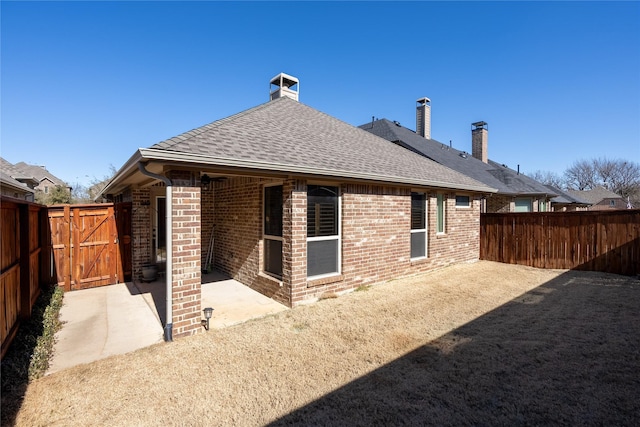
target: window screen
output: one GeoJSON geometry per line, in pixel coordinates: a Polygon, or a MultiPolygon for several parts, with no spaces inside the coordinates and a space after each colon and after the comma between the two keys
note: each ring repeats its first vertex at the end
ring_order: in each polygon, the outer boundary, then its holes
{"type": "Polygon", "coordinates": [[[263,224],[264,234],[263,238],[264,242],[264,272],[268,273],[279,278],[282,278],[282,222],[283,200],[283,187],[279,185],[277,186],[269,186],[264,188],[264,201],[263,224]]]}
{"type": "Polygon", "coordinates": [[[339,198],[338,187],[314,185],[308,185],[307,191],[307,277],[336,273],[340,273],[339,262],[340,245],[339,226],[339,198]]]}
{"type": "Polygon", "coordinates": [[[437,194],[437,213],[436,217],[437,227],[437,233],[444,233],[445,229],[445,209],[444,198],[443,194],[437,194]]]}
{"type": "Polygon", "coordinates": [[[461,196],[457,195],[456,198],[456,207],[461,208],[466,208],[470,207],[470,197],[468,196],[461,196]]]}
{"type": "Polygon", "coordinates": [[[411,258],[418,258],[426,256],[426,199],[425,194],[419,193],[411,193],[411,235],[410,248],[411,258]]]}

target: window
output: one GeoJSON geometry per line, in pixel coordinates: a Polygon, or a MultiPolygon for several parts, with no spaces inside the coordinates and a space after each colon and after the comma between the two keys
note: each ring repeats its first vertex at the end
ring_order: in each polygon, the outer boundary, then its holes
{"type": "Polygon", "coordinates": [[[277,185],[275,186],[266,186],[264,189],[264,204],[263,227],[264,255],[264,272],[274,276],[280,279],[282,278],[282,243],[283,191],[283,185],[277,185]]]}
{"type": "Polygon", "coordinates": [[[547,202],[545,200],[541,200],[540,203],[539,211],[542,212],[546,212],[547,210],[547,202]]]}
{"type": "Polygon", "coordinates": [[[443,194],[437,193],[437,204],[436,221],[437,231],[436,229],[437,234],[445,234],[445,200],[443,194]]]}
{"type": "Polygon", "coordinates": [[[532,210],[532,202],[531,198],[516,198],[515,201],[515,212],[531,212],[532,210]]]}
{"type": "Polygon", "coordinates": [[[417,259],[426,257],[427,240],[426,225],[426,199],[425,194],[411,192],[411,241],[410,245],[411,255],[411,259],[417,259]]]}
{"type": "Polygon", "coordinates": [[[615,207],[615,200],[611,199],[613,200],[610,200],[609,205],[611,207],[615,207]]]}
{"type": "Polygon", "coordinates": [[[470,196],[464,196],[456,195],[456,208],[468,208],[471,206],[470,201],[470,196]]]}
{"type": "Polygon", "coordinates": [[[340,253],[341,249],[339,219],[339,198],[338,187],[315,185],[309,185],[307,189],[307,277],[331,275],[340,273],[340,253]]]}

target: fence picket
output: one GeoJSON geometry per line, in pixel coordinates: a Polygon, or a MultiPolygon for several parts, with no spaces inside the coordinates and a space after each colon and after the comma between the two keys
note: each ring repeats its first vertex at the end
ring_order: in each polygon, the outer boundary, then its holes
{"type": "Polygon", "coordinates": [[[599,271],[627,275],[640,275],[640,210],[618,210],[614,211],[516,213],[485,213],[481,215],[481,248],[480,259],[535,267],[561,269],[575,269],[599,271]]]}

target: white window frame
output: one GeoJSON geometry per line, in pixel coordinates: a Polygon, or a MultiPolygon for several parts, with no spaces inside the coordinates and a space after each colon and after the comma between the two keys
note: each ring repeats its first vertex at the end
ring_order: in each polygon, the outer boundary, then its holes
{"type": "MultiPolygon", "coordinates": [[[[310,185],[316,186],[324,186],[337,188],[338,200],[338,219],[337,217],[338,225],[338,235],[327,236],[309,237],[306,238],[308,252],[308,242],[337,240],[337,272],[328,273],[312,276],[307,276],[307,280],[314,280],[329,277],[338,276],[342,274],[341,270],[342,264],[342,197],[340,184],[324,182],[307,182],[307,190],[310,185]]],[[[308,194],[307,199],[308,201],[308,194]]]]}
{"type": "MultiPolygon", "coordinates": [[[[410,232],[411,234],[424,232],[425,238],[425,255],[417,257],[411,257],[411,253],[410,255],[410,261],[416,261],[428,258],[429,253],[428,252],[428,214],[429,200],[428,195],[424,192],[418,191],[416,190],[411,192],[421,194],[424,196],[425,205],[424,212],[424,219],[425,229],[411,229],[410,232]]],[[[410,252],[411,252],[411,242],[410,244],[410,252]]]]}
{"type": "MultiPolygon", "coordinates": [[[[273,240],[282,242],[284,241],[283,236],[279,236],[267,235],[265,232],[265,217],[266,199],[265,201],[266,193],[266,188],[270,187],[279,186],[283,186],[283,182],[274,182],[270,183],[266,183],[263,185],[262,204],[262,213],[261,217],[262,221],[262,236],[263,240],[262,257],[261,267],[260,269],[264,274],[282,281],[282,275],[278,275],[274,273],[265,270],[265,261],[266,249],[265,240],[273,240]]],[[[284,204],[284,186],[283,188],[283,206],[284,204]]],[[[281,270],[284,270],[283,265],[281,265],[281,270]]],[[[282,226],[284,233],[284,223],[282,226]]],[[[284,217],[284,211],[282,215],[284,217]]],[[[282,208],[284,209],[284,205],[282,208]]]]}
{"type": "Polygon", "coordinates": [[[436,193],[436,235],[446,235],[446,204],[447,198],[445,193],[436,193]],[[439,207],[439,196],[442,200],[442,231],[439,230],[438,225],[439,211],[438,213],[439,207]]]}
{"type": "Polygon", "coordinates": [[[455,203],[455,207],[458,209],[470,209],[472,204],[471,196],[469,195],[459,194],[461,195],[456,194],[455,203]],[[458,197],[466,197],[467,199],[467,201],[465,205],[459,205],[458,202],[458,197]]]}

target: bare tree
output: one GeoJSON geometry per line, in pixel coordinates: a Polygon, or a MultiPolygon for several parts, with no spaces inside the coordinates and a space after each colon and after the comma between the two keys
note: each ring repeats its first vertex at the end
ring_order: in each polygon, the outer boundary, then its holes
{"type": "Polygon", "coordinates": [[[590,190],[598,186],[598,179],[596,175],[596,171],[594,165],[594,161],[582,160],[578,160],[564,172],[564,177],[567,187],[571,189],[576,189],[581,191],[586,190],[590,190]]]}
{"type": "Polygon", "coordinates": [[[532,174],[530,176],[531,178],[543,184],[547,185],[551,185],[557,188],[561,189],[565,187],[565,183],[563,177],[555,172],[537,170],[532,174]]]}
{"type": "Polygon", "coordinates": [[[573,165],[566,170],[564,175],[568,189],[589,190],[602,186],[626,199],[628,198],[634,206],[640,207],[640,164],[630,161],[622,159],[614,159],[600,158],[596,159],[575,161],[573,165]]]}
{"type": "Polygon", "coordinates": [[[612,183],[615,179],[619,166],[620,161],[613,160],[605,158],[599,158],[592,161],[594,172],[598,185],[601,185],[608,189],[613,191],[611,187],[612,183]]]}

